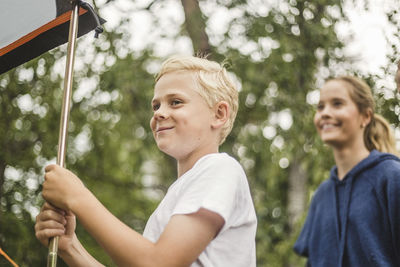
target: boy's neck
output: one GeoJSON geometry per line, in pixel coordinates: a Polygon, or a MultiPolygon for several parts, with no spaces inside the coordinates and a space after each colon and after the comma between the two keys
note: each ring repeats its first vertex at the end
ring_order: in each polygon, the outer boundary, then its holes
{"type": "Polygon", "coordinates": [[[181,159],[177,159],[177,166],[178,178],[180,177],[194,166],[195,163],[201,158],[206,155],[219,152],[218,147],[217,147],[213,149],[209,149],[189,155],[186,157],[181,159]]]}

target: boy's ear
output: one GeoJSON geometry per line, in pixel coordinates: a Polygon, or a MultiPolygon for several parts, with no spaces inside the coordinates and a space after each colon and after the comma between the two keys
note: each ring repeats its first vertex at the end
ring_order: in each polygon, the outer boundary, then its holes
{"type": "Polygon", "coordinates": [[[229,117],[229,114],[230,112],[228,103],[225,101],[219,101],[214,107],[214,119],[211,125],[212,128],[215,129],[221,128],[227,121],[229,117]]]}

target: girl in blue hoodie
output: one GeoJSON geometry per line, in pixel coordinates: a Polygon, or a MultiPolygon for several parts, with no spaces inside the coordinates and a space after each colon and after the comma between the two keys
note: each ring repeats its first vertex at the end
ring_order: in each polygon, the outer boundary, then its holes
{"type": "Polygon", "coordinates": [[[339,267],[400,266],[400,159],[392,154],[397,154],[393,135],[386,120],[382,117],[374,113],[374,102],[371,90],[366,83],[355,77],[345,76],[329,80],[325,83],[320,92],[320,99],[314,119],[315,126],[323,142],[332,147],[334,157],[336,165],[331,169],[330,178],[322,183],[317,190],[311,203],[306,221],[299,237],[295,244],[294,249],[297,253],[308,258],[308,266],[317,267],[339,267]]]}

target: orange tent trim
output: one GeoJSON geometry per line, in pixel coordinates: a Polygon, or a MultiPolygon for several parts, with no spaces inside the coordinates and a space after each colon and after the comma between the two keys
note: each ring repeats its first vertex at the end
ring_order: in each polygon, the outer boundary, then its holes
{"type": "MultiPolygon", "coordinates": [[[[2,56],[7,53],[28,42],[36,37],[41,34],[70,20],[72,10],[67,12],[59,16],[55,19],[37,29],[22,37],[16,41],[1,49],[0,50],[0,56],[2,56]]],[[[80,7],[79,11],[79,15],[85,14],[88,11],[80,7]]]]}
{"type": "Polygon", "coordinates": [[[0,254],[4,256],[14,267],[18,267],[18,265],[4,252],[0,247],[0,254]]]}

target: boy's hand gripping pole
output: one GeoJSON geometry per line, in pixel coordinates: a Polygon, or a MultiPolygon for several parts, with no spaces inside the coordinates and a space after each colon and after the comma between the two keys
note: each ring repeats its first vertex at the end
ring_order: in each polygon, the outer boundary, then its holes
{"type": "MultiPolygon", "coordinates": [[[[71,0],[72,5],[72,9],[69,30],[66,64],[65,74],[64,81],[64,91],[61,115],[59,137],[58,146],[57,165],[64,167],[65,164],[66,144],[68,129],[68,122],[69,116],[71,95],[72,91],[73,75],[73,71],[75,52],[77,36],[78,29],[79,9],[78,1],[71,0]]],[[[47,267],[55,267],[57,264],[57,260],[58,244],[59,236],[50,239],[49,244],[49,249],[47,263],[47,267]]]]}

